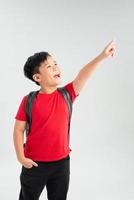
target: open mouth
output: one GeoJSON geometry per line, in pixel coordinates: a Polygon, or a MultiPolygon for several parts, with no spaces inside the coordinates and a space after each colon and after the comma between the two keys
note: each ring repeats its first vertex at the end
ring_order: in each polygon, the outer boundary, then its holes
{"type": "Polygon", "coordinates": [[[54,74],[54,78],[60,78],[60,74],[56,74],[55,76],[54,74]]]}

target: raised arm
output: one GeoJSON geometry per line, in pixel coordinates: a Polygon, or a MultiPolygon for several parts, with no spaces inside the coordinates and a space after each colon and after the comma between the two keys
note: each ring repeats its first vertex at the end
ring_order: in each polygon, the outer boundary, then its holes
{"type": "Polygon", "coordinates": [[[114,56],[116,50],[115,46],[115,42],[113,39],[104,49],[97,57],[87,64],[81,69],[76,77],[73,81],[73,86],[76,94],[79,94],[82,89],[84,86],[86,82],[91,76],[93,73],[100,65],[103,60],[110,56],[114,56]]]}

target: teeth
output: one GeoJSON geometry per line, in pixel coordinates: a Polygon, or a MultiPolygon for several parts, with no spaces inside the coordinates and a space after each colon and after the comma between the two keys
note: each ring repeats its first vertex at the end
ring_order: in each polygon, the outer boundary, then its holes
{"type": "Polygon", "coordinates": [[[55,78],[57,76],[60,77],[60,74],[56,74],[58,75],[54,75],[55,78]]]}
{"type": "Polygon", "coordinates": [[[56,75],[53,77],[57,78],[60,78],[60,75],[56,75]]]}

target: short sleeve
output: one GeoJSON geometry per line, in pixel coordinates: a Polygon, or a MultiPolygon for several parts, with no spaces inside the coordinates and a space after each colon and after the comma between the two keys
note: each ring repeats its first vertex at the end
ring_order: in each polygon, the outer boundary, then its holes
{"type": "Polygon", "coordinates": [[[23,121],[27,121],[27,119],[25,109],[25,105],[27,97],[26,95],[24,98],[23,96],[23,98],[18,109],[17,113],[15,117],[15,119],[23,121]]]}
{"type": "Polygon", "coordinates": [[[73,85],[73,81],[71,82],[70,82],[64,86],[65,90],[66,88],[69,93],[72,101],[72,104],[78,95],[79,97],[79,94],[76,95],[73,85]]]}

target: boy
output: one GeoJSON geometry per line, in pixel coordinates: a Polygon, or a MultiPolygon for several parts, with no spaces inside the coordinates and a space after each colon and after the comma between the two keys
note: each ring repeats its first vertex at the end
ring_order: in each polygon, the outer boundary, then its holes
{"type": "MultiPolygon", "coordinates": [[[[37,95],[32,108],[32,120],[31,127],[26,139],[26,143],[24,146],[24,131],[25,133],[27,119],[25,107],[27,96],[24,97],[17,112],[14,128],[14,144],[18,160],[22,165],[22,170],[20,176],[21,188],[19,198],[19,200],[38,200],[44,187],[46,186],[48,200],[66,200],[69,186],[70,168],[70,158],[69,154],[71,150],[69,146],[68,128],[69,112],[67,105],[63,97],[57,89],[57,87],[61,82],[61,72],[59,67],[56,63],[51,55],[47,52],[39,52],[28,58],[24,66],[24,72],[25,76],[33,81],[41,87],[37,95]]],[[[82,68],[74,80],[63,87],[68,91],[71,98],[72,104],[79,94],[87,80],[104,59],[115,54],[115,42],[111,41],[99,55],[93,60],[82,68]]]]}

